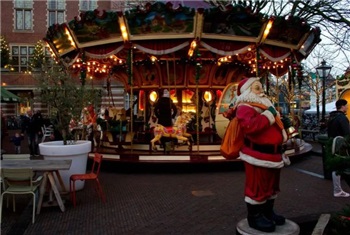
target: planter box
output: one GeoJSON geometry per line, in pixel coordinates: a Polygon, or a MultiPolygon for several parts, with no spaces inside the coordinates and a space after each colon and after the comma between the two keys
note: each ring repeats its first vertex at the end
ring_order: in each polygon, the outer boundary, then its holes
{"type": "MultiPolygon", "coordinates": [[[[72,174],[82,174],[86,173],[88,154],[91,150],[91,141],[78,141],[73,145],[63,145],[63,141],[54,141],[50,142],[39,143],[40,154],[43,155],[44,159],[57,160],[63,160],[72,159],[72,164],[70,170],[63,170],[59,171],[64,183],[65,187],[69,192],[69,179],[72,174]]],[[[76,190],[80,190],[83,189],[85,181],[76,181],[76,190]]]]}

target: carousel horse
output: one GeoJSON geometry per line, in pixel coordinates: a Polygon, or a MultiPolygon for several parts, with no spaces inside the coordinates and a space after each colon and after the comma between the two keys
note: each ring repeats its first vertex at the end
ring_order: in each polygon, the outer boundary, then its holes
{"type": "Polygon", "coordinates": [[[187,132],[187,127],[186,127],[188,123],[192,118],[192,114],[188,113],[183,113],[179,116],[178,116],[174,124],[174,126],[170,127],[165,127],[159,124],[157,124],[154,128],[154,135],[155,137],[150,141],[152,150],[156,151],[157,149],[156,145],[154,144],[162,138],[162,137],[175,138],[179,140],[181,140],[188,144],[189,148],[191,147],[191,143],[193,142],[192,135],[188,133],[187,132]]]}

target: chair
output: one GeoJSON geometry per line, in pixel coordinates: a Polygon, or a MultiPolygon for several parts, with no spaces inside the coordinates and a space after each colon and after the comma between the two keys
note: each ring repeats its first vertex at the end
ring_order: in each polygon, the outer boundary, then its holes
{"type": "Polygon", "coordinates": [[[70,185],[71,201],[73,202],[73,206],[76,207],[76,196],[75,185],[75,181],[80,180],[94,180],[96,184],[94,185],[96,186],[95,190],[97,191],[98,195],[104,203],[106,199],[99,181],[98,177],[100,170],[102,160],[103,156],[99,153],[95,153],[94,156],[92,168],[90,173],[82,174],[74,174],[70,176],[70,185]]]}
{"type": "Polygon", "coordinates": [[[35,221],[35,212],[36,202],[35,193],[40,185],[42,178],[35,180],[32,179],[33,174],[33,170],[30,168],[8,169],[3,168],[1,172],[2,178],[4,182],[5,187],[1,195],[0,204],[0,221],[2,221],[2,210],[3,198],[5,194],[13,194],[13,211],[15,211],[15,195],[22,194],[33,194],[33,208],[32,223],[36,222],[35,221]]]}
{"type": "MultiPolygon", "coordinates": [[[[3,154],[2,157],[3,160],[30,160],[30,154],[3,154]]],[[[5,190],[5,186],[3,181],[1,176],[0,178],[0,182],[2,185],[3,192],[5,190]]],[[[7,200],[7,207],[9,203],[9,200],[7,200]]],[[[35,174],[36,173],[33,173],[33,177],[35,174]]]]}
{"type": "Polygon", "coordinates": [[[47,127],[45,125],[43,126],[42,127],[42,134],[43,134],[42,138],[42,142],[44,142],[48,136],[49,139],[54,132],[53,126],[51,125],[47,127]]]}

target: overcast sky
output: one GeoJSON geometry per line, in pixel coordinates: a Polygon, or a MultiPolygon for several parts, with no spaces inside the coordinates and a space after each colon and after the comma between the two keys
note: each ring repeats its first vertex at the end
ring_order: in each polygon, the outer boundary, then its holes
{"type": "MultiPolygon", "coordinates": [[[[307,72],[315,72],[316,67],[320,65],[321,61],[324,59],[328,64],[332,66],[331,74],[335,77],[339,75],[343,75],[346,70],[349,66],[350,56],[350,52],[348,51],[343,53],[333,46],[325,36],[324,36],[327,32],[321,28],[321,37],[322,41],[317,45],[309,56],[302,62],[310,71],[307,72]]],[[[167,0],[157,0],[164,2],[171,2],[174,8],[178,8],[179,4],[195,8],[207,8],[211,6],[203,0],[192,1],[180,0],[169,1],[167,0]]],[[[287,14],[291,9],[285,8],[284,12],[287,14]]],[[[287,2],[290,0],[277,0],[281,2],[283,1],[287,2]]]]}

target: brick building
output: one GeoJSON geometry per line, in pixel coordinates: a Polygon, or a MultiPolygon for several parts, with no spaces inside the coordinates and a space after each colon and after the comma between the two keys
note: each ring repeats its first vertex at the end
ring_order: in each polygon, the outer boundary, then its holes
{"type": "MultiPolygon", "coordinates": [[[[38,103],[34,103],[33,99],[36,94],[36,89],[35,80],[33,79],[28,65],[33,55],[34,48],[38,41],[43,39],[49,26],[56,23],[60,24],[70,20],[77,16],[83,11],[98,9],[118,11],[125,10],[126,1],[110,1],[88,0],[71,1],[65,0],[28,0],[24,1],[20,0],[12,1],[0,1],[1,15],[1,34],[7,43],[9,47],[11,63],[11,69],[2,67],[1,70],[1,85],[13,93],[21,97],[21,104],[11,103],[1,103],[1,110],[5,116],[17,116],[24,113],[28,109],[41,110],[43,114],[48,114],[48,109],[45,104],[38,103]]],[[[114,82],[112,88],[112,95],[108,97],[104,82],[103,80],[97,81],[89,80],[88,82],[96,88],[101,88],[104,96],[102,102],[107,105],[113,100],[115,106],[124,107],[124,90],[121,84],[114,82]]],[[[51,55],[47,52],[48,57],[51,55]]]]}

